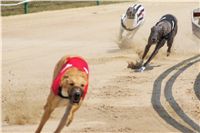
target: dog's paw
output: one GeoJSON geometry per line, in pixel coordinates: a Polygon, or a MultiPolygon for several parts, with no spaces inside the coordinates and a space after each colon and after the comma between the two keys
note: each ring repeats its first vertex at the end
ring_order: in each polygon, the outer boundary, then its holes
{"type": "Polygon", "coordinates": [[[67,128],[70,124],[71,124],[72,120],[73,119],[69,119],[66,123],[67,128]]]}
{"type": "Polygon", "coordinates": [[[71,123],[71,121],[68,121],[66,124],[67,128],[71,123]]]}
{"type": "Polygon", "coordinates": [[[143,66],[142,67],[136,70],[136,72],[142,72],[147,68],[143,66]]]}
{"type": "Polygon", "coordinates": [[[167,57],[170,56],[170,52],[167,52],[167,57]]]}
{"type": "Polygon", "coordinates": [[[135,63],[133,62],[128,62],[128,64],[127,68],[136,69],[138,69],[142,67],[143,61],[136,61],[135,63]]]}

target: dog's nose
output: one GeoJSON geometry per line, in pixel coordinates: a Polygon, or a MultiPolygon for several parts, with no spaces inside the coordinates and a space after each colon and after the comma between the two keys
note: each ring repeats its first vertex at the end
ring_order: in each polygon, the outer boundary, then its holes
{"type": "Polygon", "coordinates": [[[157,39],[156,38],[152,38],[152,42],[156,42],[157,39]]]}
{"type": "Polygon", "coordinates": [[[72,102],[75,103],[79,103],[80,100],[82,95],[82,91],[79,89],[74,89],[72,96],[72,102]]]}
{"type": "Polygon", "coordinates": [[[80,91],[76,91],[74,95],[74,99],[76,100],[81,96],[81,92],[80,91]]]}

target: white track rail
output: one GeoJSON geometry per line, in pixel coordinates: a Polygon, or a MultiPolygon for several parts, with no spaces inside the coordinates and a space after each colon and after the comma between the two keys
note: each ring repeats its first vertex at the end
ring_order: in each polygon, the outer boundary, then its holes
{"type": "Polygon", "coordinates": [[[15,6],[29,2],[31,1],[29,0],[24,0],[22,1],[17,3],[9,4],[2,4],[1,2],[0,6],[15,6]]]}

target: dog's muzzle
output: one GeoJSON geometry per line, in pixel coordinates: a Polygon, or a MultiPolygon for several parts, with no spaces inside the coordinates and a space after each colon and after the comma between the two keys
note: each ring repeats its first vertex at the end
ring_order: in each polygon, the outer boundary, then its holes
{"type": "Polygon", "coordinates": [[[127,18],[130,19],[135,19],[135,14],[129,13],[131,14],[127,14],[127,18]]]}
{"type": "Polygon", "coordinates": [[[71,102],[74,103],[79,103],[83,94],[83,93],[82,89],[81,89],[77,87],[76,87],[72,89],[71,96],[71,102]]]}
{"type": "Polygon", "coordinates": [[[69,99],[72,104],[75,103],[79,103],[83,94],[83,92],[81,88],[77,87],[72,88],[70,93],[69,96],[63,96],[62,93],[62,89],[63,88],[59,87],[58,94],[61,98],[68,99],[69,99]]]}
{"type": "Polygon", "coordinates": [[[153,43],[157,43],[158,42],[157,38],[152,38],[151,41],[153,43]]]}

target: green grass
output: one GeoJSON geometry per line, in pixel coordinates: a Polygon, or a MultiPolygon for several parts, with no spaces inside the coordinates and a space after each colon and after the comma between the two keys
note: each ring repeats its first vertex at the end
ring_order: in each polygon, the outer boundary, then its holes
{"type": "MultiPolygon", "coordinates": [[[[84,1],[78,2],[60,1],[32,1],[28,3],[28,13],[38,12],[52,10],[56,10],[72,8],[82,7],[91,6],[96,6],[97,4],[97,2],[95,1],[84,1]]],[[[24,4],[20,4],[22,5],[12,6],[2,6],[1,9],[1,16],[7,16],[11,15],[24,14],[24,4]]],[[[100,5],[104,4],[108,4],[119,3],[119,1],[100,1],[100,5]]],[[[13,1],[1,1],[2,4],[17,3],[19,2],[13,1]]]]}

